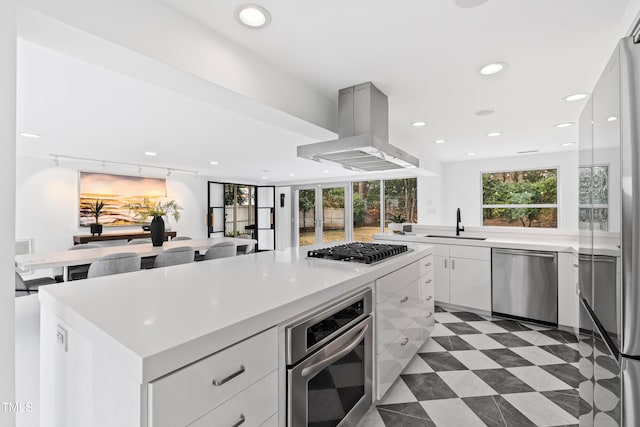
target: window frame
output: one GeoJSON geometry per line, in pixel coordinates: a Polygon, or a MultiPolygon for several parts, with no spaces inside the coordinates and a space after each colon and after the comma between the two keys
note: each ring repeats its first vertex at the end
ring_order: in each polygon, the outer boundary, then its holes
{"type": "Polygon", "coordinates": [[[562,198],[562,187],[560,184],[562,177],[560,166],[538,166],[534,167],[529,167],[489,170],[482,170],[479,174],[479,192],[480,196],[479,223],[483,228],[504,229],[535,230],[560,230],[562,221],[562,210],[559,202],[562,198]],[[485,205],[484,202],[483,174],[490,174],[515,172],[538,171],[541,170],[556,170],[556,204],[513,204],[485,205]],[[527,208],[555,208],[557,212],[557,222],[555,228],[547,227],[533,227],[511,226],[503,226],[485,225],[484,222],[483,210],[486,208],[504,208],[508,209],[527,208]]]}

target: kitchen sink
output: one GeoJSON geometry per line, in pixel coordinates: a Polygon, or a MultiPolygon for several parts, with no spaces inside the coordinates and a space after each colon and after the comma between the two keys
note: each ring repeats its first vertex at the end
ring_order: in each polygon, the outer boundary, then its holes
{"type": "Polygon", "coordinates": [[[486,240],[486,237],[475,237],[461,236],[441,235],[425,235],[425,237],[432,238],[446,238],[457,239],[476,240],[486,240]]]}

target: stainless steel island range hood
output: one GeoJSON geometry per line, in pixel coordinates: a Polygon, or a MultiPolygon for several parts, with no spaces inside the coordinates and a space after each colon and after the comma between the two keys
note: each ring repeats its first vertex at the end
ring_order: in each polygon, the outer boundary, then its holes
{"type": "Polygon", "coordinates": [[[347,169],[357,171],[380,171],[419,167],[419,159],[390,144],[388,140],[389,131],[388,124],[388,97],[370,82],[339,90],[338,110],[339,118],[338,129],[339,139],[304,145],[297,147],[297,155],[302,158],[339,165],[347,169]]]}

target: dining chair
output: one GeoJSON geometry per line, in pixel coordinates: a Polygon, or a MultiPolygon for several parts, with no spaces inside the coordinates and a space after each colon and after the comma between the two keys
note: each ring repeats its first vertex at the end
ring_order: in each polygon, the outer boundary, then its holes
{"type": "MultiPolygon", "coordinates": [[[[68,281],[87,279],[87,274],[90,264],[84,264],[82,265],[68,266],[68,281]]],[[[96,244],[84,243],[86,244],[81,244],[73,245],[67,249],[71,251],[77,250],[94,249],[102,247],[96,244]]],[[[55,268],[54,271],[54,279],[58,282],[63,282],[63,273],[62,269],[55,268]]]]}
{"type": "Polygon", "coordinates": [[[191,240],[192,240],[192,238],[187,236],[178,236],[176,237],[171,239],[171,241],[191,240]]]}
{"type": "Polygon", "coordinates": [[[42,285],[43,286],[57,283],[55,279],[48,277],[26,280],[24,280],[20,274],[16,270],[15,275],[15,297],[25,296],[33,293],[37,293],[42,285]]]}
{"type": "Polygon", "coordinates": [[[131,240],[126,244],[130,245],[143,244],[152,243],[152,240],[149,238],[144,238],[142,239],[133,239],[131,240]]]}
{"type": "Polygon", "coordinates": [[[203,260],[209,260],[236,256],[236,245],[232,242],[228,241],[224,241],[215,244],[210,247],[205,254],[203,260]]]}
{"type": "Polygon", "coordinates": [[[156,256],[154,264],[154,268],[191,263],[194,262],[195,250],[191,247],[174,247],[166,250],[156,256]]]}
{"type": "Polygon", "coordinates": [[[104,256],[95,261],[90,265],[87,277],[90,278],[131,272],[140,270],[141,264],[141,258],[138,254],[129,252],[123,252],[104,256]]]}
{"type": "MultiPolygon", "coordinates": [[[[244,255],[253,252],[254,248],[254,244],[249,244],[245,245],[238,245],[236,251],[237,255],[244,255]]],[[[247,234],[243,234],[238,236],[237,237],[237,238],[246,239],[251,239],[251,236],[247,234]]]]}

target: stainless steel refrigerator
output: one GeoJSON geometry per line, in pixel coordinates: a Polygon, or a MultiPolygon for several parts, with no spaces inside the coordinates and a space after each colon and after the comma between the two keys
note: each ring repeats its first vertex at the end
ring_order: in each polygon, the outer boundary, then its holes
{"type": "Polygon", "coordinates": [[[613,426],[640,427],[640,46],[633,36],[620,40],[580,117],[579,173],[580,177],[579,218],[580,222],[579,257],[580,336],[579,342],[581,383],[579,388],[580,402],[580,426],[613,426]]]}

